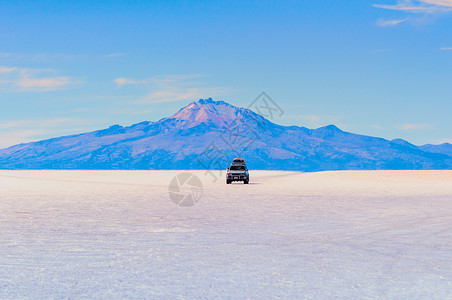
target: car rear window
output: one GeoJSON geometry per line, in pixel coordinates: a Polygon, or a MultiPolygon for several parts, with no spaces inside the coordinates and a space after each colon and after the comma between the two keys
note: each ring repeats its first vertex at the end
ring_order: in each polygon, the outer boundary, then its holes
{"type": "Polygon", "coordinates": [[[232,166],[231,165],[230,170],[245,170],[245,166],[232,166]]]}

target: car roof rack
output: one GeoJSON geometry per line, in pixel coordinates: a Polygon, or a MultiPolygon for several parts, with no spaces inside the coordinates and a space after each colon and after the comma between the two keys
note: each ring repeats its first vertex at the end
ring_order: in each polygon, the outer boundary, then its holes
{"type": "Polygon", "coordinates": [[[232,165],[245,165],[245,161],[241,158],[235,158],[234,160],[233,158],[232,165]]]}

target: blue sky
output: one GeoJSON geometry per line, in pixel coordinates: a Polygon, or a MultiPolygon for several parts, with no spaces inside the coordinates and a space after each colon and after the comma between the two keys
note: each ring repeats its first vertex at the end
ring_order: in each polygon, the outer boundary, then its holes
{"type": "Polygon", "coordinates": [[[280,124],[305,126],[312,128],[334,124],[347,131],[392,139],[403,138],[416,144],[452,142],[452,34],[452,0],[400,1],[396,0],[243,1],[120,1],[78,1],[6,1],[0,3],[0,147],[63,135],[101,129],[114,124],[129,125],[146,120],[155,121],[172,114],[192,101],[209,97],[246,107],[264,90],[286,113],[273,121],[280,124]]]}

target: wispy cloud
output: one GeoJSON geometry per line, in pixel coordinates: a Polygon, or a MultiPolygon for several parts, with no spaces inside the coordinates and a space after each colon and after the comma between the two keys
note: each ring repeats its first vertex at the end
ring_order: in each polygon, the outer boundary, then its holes
{"type": "Polygon", "coordinates": [[[32,90],[49,91],[58,89],[71,83],[69,77],[62,77],[42,78],[32,78],[24,77],[16,83],[24,90],[32,90]]]}
{"type": "Polygon", "coordinates": [[[377,26],[383,27],[388,26],[394,26],[407,21],[410,21],[410,23],[418,24],[425,24],[427,20],[427,22],[432,21],[432,18],[425,18],[426,16],[430,16],[439,15],[452,12],[452,0],[397,0],[396,4],[389,5],[377,4],[373,4],[374,7],[384,9],[404,12],[409,16],[402,19],[397,19],[389,20],[381,19],[377,20],[377,26]],[[413,17],[417,15],[420,17],[413,17]]]}
{"type": "Polygon", "coordinates": [[[206,87],[204,83],[199,79],[206,76],[199,74],[192,75],[173,75],[159,76],[138,80],[124,77],[115,79],[114,81],[119,88],[129,85],[144,85],[149,89],[149,93],[137,101],[140,103],[154,103],[173,102],[178,101],[220,96],[230,92],[230,89],[219,87],[206,87]]]}
{"type": "Polygon", "coordinates": [[[399,24],[408,20],[408,18],[403,18],[405,19],[401,19],[389,20],[381,19],[377,20],[377,26],[381,27],[394,26],[399,24]]]}
{"type": "Polygon", "coordinates": [[[393,10],[403,11],[407,13],[426,13],[428,14],[445,12],[452,11],[452,0],[398,0],[396,4],[392,5],[387,5],[375,4],[372,6],[379,8],[393,10]]]}
{"type": "Polygon", "coordinates": [[[452,0],[419,0],[422,2],[431,4],[436,5],[450,7],[452,7],[452,0]]]}
{"type": "Polygon", "coordinates": [[[446,51],[452,51],[452,47],[443,47],[439,50],[446,51]]]}
{"type": "Polygon", "coordinates": [[[42,92],[58,90],[80,82],[66,76],[58,76],[56,70],[46,69],[36,69],[0,66],[0,89],[8,91],[21,92],[42,92]]]}
{"type": "Polygon", "coordinates": [[[403,124],[396,126],[397,129],[407,131],[426,130],[430,130],[434,129],[434,126],[432,124],[424,123],[406,123],[408,124],[403,124]]]}
{"type": "Polygon", "coordinates": [[[0,66],[0,73],[9,73],[13,72],[18,68],[13,67],[7,68],[9,67],[6,67],[0,66]]]}
{"type": "Polygon", "coordinates": [[[115,58],[125,56],[125,53],[109,53],[111,54],[107,54],[100,57],[103,58],[107,58],[107,59],[111,58],[115,58]]]}
{"type": "Polygon", "coordinates": [[[152,83],[152,79],[136,80],[128,78],[118,78],[113,81],[117,84],[118,88],[119,88],[125,85],[135,85],[144,84],[148,84],[152,83]]]}

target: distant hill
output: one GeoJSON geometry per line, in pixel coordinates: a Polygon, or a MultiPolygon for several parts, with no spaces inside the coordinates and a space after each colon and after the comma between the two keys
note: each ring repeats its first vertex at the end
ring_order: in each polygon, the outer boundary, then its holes
{"type": "Polygon", "coordinates": [[[452,169],[452,144],[416,146],[400,139],[391,141],[381,138],[359,135],[343,131],[333,125],[312,129],[302,127],[277,125],[248,109],[236,107],[222,101],[215,101],[209,98],[194,102],[183,108],[174,115],[155,122],[146,121],[127,127],[115,125],[103,130],[17,145],[0,151],[0,168],[5,169],[224,169],[234,157],[244,157],[250,169],[272,169],[309,171],[332,170],[418,169],[452,169]]]}
{"type": "Polygon", "coordinates": [[[452,156],[452,144],[448,143],[443,143],[445,144],[437,145],[433,145],[429,144],[421,146],[419,148],[426,152],[437,153],[448,154],[446,155],[452,156]]]}

